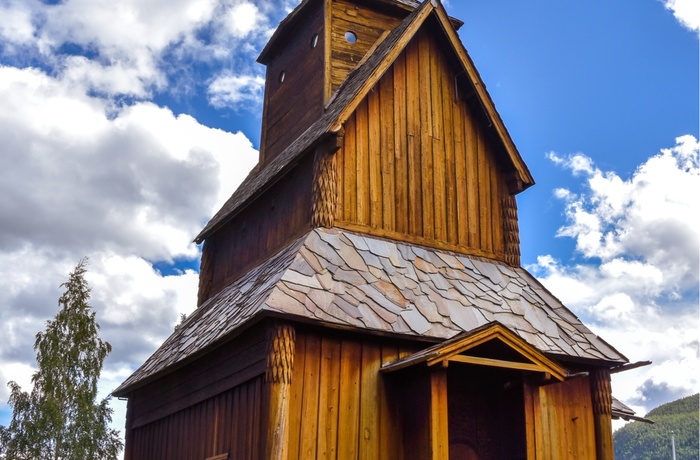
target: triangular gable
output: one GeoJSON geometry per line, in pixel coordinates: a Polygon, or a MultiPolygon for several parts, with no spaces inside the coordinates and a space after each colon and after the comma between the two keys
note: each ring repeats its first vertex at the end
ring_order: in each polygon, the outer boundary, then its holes
{"type": "MultiPolygon", "coordinates": [[[[521,191],[534,184],[534,179],[516,147],[495,107],[494,103],[487,91],[485,85],[457,34],[442,4],[437,0],[427,0],[418,8],[400,25],[396,29],[400,30],[400,34],[392,39],[388,48],[382,54],[378,51],[386,47],[384,43],[378,46],[374,54],[381,56],[381,61],[371,67],[371,71],[367,73],[361,86],[339,112],[334,123],[329,129],[334,132],[340,131],[343,124],[402,52],[430,17],[436,18],[457,60],[467,74],[481,105],[498,135],[508,156],[516,171],[516,182],[515,191],[521,191]]],[[[359,68],[354,72],[360,72],[359,68]]]]}
{"type": "Polygon", "coordinates": [[[193,241],[200,243],[239,212],[257,196],[294,166],[301,157],[327,138],[340,132],[344,123],[422,27],[428,18],[435,17],[450,44],[457,60],[464,68],[486,113],[494,127],[516,172],[515,190],[520,191],[534,184],[534,180],[498,114],[485,86],[457,35],[442,5],[435,0],[426,0],[386,36],[348,77],[331,98],[322,117],[314,123],[288,147],[263,168],[256,167],[193,241]]]}
{"type": "Polygon", "coordinates": [[[429,367],[436,365],[446,365],[453,362],[458,363],[479,365],[542,373],[550,375],[561,382],[567,377],[568,371],[553,361],[498,322],[492,322],[472,331],[464,332],[452,338],[421,351],[382,366],[382,372],[390,372],[424,363],[429,367]],[[477,346],[496,341],[506,346],[523,359],[517,360],[512,360],[470,355],[468,352],[477,346]]]}

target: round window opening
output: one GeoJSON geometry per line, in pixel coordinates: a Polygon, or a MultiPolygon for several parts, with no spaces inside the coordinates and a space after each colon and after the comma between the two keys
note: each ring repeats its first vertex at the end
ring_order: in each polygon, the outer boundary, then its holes
{"type": "Polygon", "coordinates": [[[279,75],[279,82],[282,83],[284,82],[286,75],[285,71],[281,71],[279,75]]]}
{"type": "Polygon", "coordinates": [[[318,34],[314,34],[311,40],[311,44],[310,42],[311,48],[315,48],[318,44],[319,37],[318,34]]]}
{"type": "Polygon", "coordinates": [[[357,41],[357,36],[354,32],[350,31],[347,31],[344,36],[347,42],[353,44],[357,41]]]}

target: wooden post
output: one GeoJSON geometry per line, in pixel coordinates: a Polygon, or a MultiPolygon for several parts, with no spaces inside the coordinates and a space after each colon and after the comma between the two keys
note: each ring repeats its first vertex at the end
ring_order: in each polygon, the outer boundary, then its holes
{"type": "Polygon", "coordinates": [[[267,362],[265,380],[267,396],[266,398],[267,416],[265,427],[265,459],[276,460],[286,460],[288,456],[289,426],[289,406],[291,385],[295,348],[295,328],[289,324],[275,323],[268,329],[267,342],[267,362]]]}
{"type": "Polygon", "coordinates": [[[430,378],[430,412],[429,416],[430,426],[430,436],[431,460],[447,460],[449,456],[448,400],[447,385],[447,370],[444,366],[439,368],[432,370],[430,378]]]}
{"type": "Polygon", "coordinates": [[[593,407],[596,445],[596,454],[598,460],[614,460],[614,455],[612,429],[612,395],[610,379],[610,373],[608,369],[598,369],[590,372],[590,382],[593,407]]]}

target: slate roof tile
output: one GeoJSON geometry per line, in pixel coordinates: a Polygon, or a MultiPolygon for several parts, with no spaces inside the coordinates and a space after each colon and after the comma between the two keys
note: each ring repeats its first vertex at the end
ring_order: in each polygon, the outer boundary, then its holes
{"type": "Polygon", "coordinates": [[[392,241],[336,229],[315,229],[297,240],[201,305],[141,367],[114,392],[119,395],[167,370],[177,363],[183,363],[213,346],[246,322],[267,312],[294,317],[303,317],[341,326],[387,333],[419,335],[445,340],[461,332],[472,330],[495,320],[509,328],[542,352],[557,356],[602,360],[609,363],[625,363],[626,358],[590,331],[531,275],[522,268],[512,268],[500,262],[392,241]],[[370,253],[379,260],[378,267],[366,265],[363,252],[370,253]],[[426,282],[418,283],[418,273],[426,282]]]}

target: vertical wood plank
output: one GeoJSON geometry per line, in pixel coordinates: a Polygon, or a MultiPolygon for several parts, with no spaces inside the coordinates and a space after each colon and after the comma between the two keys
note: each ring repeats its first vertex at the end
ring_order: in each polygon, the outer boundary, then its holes
{"type": "Polygon", "coordinates": [[[382,151],[381,126],[383,122],[380,113],[380,88],[378,84],[369,92],[367,99],[368,147],[369,182],[370,216],[370,225],[374,228],[382,228],[383,219],[382,200],[383,195],[382,188],[382,151]]]}
{"type": "Polygon", "coordinates": [[[430,95],[432,120],[433,124],[432,131],[432,145],[434,189],[433,200],[435,227],[435,238],[440,241],[447,241],[447,210],[446,205],[447,201],[446,176],[445,135],[443,105],[447,103],[444,99],[442,80],[442,75],[444,71],[442,67],[441,52],[436,41],[429,35],[426,39],[430,55],[430,77],[431,87],[430,95]]]}
{"type": "Polygon", "coordinates": [[[478,135],[478,147],[479,155],[478,166],[479,208],[479,218],[480,248],[487,252],[493,252],[493,241],[491,229],[491,194],[490,190],[491,186],[490,156],[491,152],[486,143],[483,134],[478,135]]]}
{"type": "Polygon", "coordinates": [[[337,454],[339,412],[340,368],[341,347],[339,339],[323,337],[321,347],[321,358],[319,400],[319,429],[317,454],[319,459],[335,459],[337,454]]]}
{"type": "Polygon", "coordinates": [[[356,134],[355,138],[356,146],[357,194],[357,222],[361,225],[371,225],[370,213],[369,174],[368,128],[368,108],[367,99],[364,99],[358,106],[355,113],[356,127],[356,134]]]}
{"type": "Polygon", "coordinates": [[[461,100],[455,103],[453,121],[454,146],[455,150],[455,170],[456,204],[457,236],[458,244],[466,247],[469,243],[468,226],[468,222],[470,218],[468,214],[468,198],[467,163],[467,138],[464,133],[467,128],[467,113],[464,107],[464,104],[461,100]]]}
{"type": "Polygon", "coordinates": [[[346,122],[345,127],[346,134],[344,138],[343,157],[344,157],[342,194],[344,195],[343,206],[343,219],[352,222],[357,222],[357,178],[356,145],[355,141],[356,133],[356,116],[352,115],[346,122]]]}
{"type": "Polygon", "coordinates": [[[394,131],[395,127],[394,114],[394,91],[393,72],[389,71],[381,78],[379,86],[380,106],[380,117],[379,122],[381,133],[381,173],[382,195],[381,199],[382,203],[382,227],[390,232],[396,229],[395,207],[396,203],[396,192],[395,183],[396,179],[395,158],[395,148],[394,131]]]}
{"type": "Polygon", "coordinates": [[[419,64],[417,43],[413,39],[406,48],[406,81],[407,135],[408,183],[408,201],[409,207],[408,218],[409,226],[408,230],[411,235],[423,236],[422,186],[421,153],[420,146],[421,132],[420,128],[419,79],[419,64]]]}
{"type": "Polygon", "coordinates": [[[454,82],[454,74],[446,60],[438,50],[437,55],[440,57],[441,81],[443,100],[443,141],[445,160],[445,176],[446,234],[447,241],[452,244],[459,244],[457,218],[456,166],[455,157],[455,139],[453,113],[455,103],[454,82]]]}
{"type": "Polygon", "coordinates": [[[406,53],[400,53],[393,65],[394,105],[394,136],[395,176],[396,230],[401,233],[407,233],[409,228],[408,183],[407,142],[407,119],[406,106],[407,102],[406,79],[406,53]]]}
{"type": "Polygon", "coordinates": [[[379,370],[381,361],[381,351],[378,345],[374,343],[365,343],[362,345],[360,399],[360,425],[359,450],[360,458],[365,459],[372,459],[379,458],[379,445],[380,441],[379,424],[379,401],[380,397],[378,391],[379,370]]]}
{"type": "Polygon", "coordinates": [[[320,365],[321,343],[319,337],[314,334],[307,335],[306,346],[306,355],[304,369],[304,386],[301,416],[300,458],[316,458],[316,452],[318,432],[319,388],[319,373],[320,365]]]}
{"type": "Polygon", "coordinates": [[[307,353],[306,348],[306,339],[307,335],[303,333],[297,333],[295,346],[296,352],[295,361],[290,398],[290,416],[289,421],[290,425],[289,444],[289,452],[290,458],[301,458],[301,449],[300,445],[301,441],[302,421],[303,395],[305,385],[304,381],[306,360],[307,353]]]}
{"type": "Polygon", "coordinates": [[[480,243],[479,230],[479,185],[478,181],[479,173],[478,165],[479,157],[479,133],[476,125],[476,121],[470,111],[467,111],[468,116],[466,120],[466,137],[467,157],[466,161],[467,171],[467,205],[468,243],[469,247],[478,248],[480,243]]]}
{"type": "Polygon", "coordinates": [[[420,134],[420,146],[421,166],[423,178],[422,187],[423,236],[430,239],[434,238],[435,234],[434,182],[433,147],[433,110],[431,102],[431,73],[430,44],[426,32],[422,31],[417,34],[418,41],[419,69],[420,74],[419,81],[420,134]]]}
{"type": "Polygon", "coordinates": [[[339,414],[338,441],[338,449],[337,454],[339,458],[358,458],[358,444],[360,388],[360,373],[359,364],[361,360],[361,345],[357,342],[344,339],[341,343],[341,358],[340,369],[339,414]]]}

